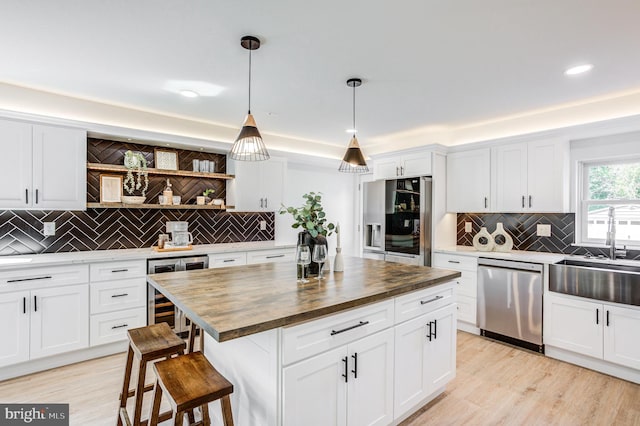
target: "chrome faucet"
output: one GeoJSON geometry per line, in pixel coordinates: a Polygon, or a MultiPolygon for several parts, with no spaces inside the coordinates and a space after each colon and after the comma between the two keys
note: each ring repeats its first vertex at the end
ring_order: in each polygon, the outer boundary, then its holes
{"type": "Polygon", "coordinates": [[[605,245],[609,245],[609,252],[611,260],[615,260],[617,257],[624,258],[626,257],[626,250],[617,250],[615,247],[616,230],[615,225],[615,207],[609,207],[608,216],[608,232],[607,230],[605,245]]]}

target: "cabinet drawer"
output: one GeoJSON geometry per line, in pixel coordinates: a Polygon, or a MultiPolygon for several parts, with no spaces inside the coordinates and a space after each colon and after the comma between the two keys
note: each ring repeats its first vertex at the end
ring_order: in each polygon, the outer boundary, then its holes
{"type": "Polygon", "coordinates": [[[87,283],[89,280],[89,270],[88,265],[69,265],[65,266],[56,266],[15,270],[0,272],[0,292],[7,291],[25,290],[65,285],[87,283]]]}
{"type": "Polygon", "coordinates": [[[477,274],[466,271],[462,271],[462,276],[456,279],[457,285],[456,291],[458,295],[463,295],[475,298],[477,297],[477,274]]]}
{"type": "Polygon", "coordinates": [[[123,311],[91,315],[90,320],[90,346],[94,346],[128,339],[127,338],[127,330],[133,328],[142,327],[146,325],[146,307],[131,309],[123,311]]]}
{"type": "Polygon", "coordinates": [[[443,253],[434,253],[433,258],[433,266],[438,268],[451,269],[460,271],[464,270],[468,271],[477,272],[478,259],[473,256],[466,256],[443,253]]]}
{"type": "Polygon", "coordinates": [[[91,282],[106,281],[146,276],[146,261],[142,260],[136,260],[134,261],[124,261],[114,262],[96,263],[90,265],[90,276],[91,282]]]}
{"type": "Polygon", "coordinates": [[[124,280],[119,280],[108,282],[91,283],[90,288],[90,311],[92,314],[108,312],[138,307],[144,307],[146,303],[146,279],[143,277],[124,280]]]}
{"type": "Polygon", "coordinates": [[[236,252],[234,253],[223,253],[213,254],[209,255],[209,268],[217,268],[231,266],[239,266],[247,264],[247,256],[246,252],[236,252]]]}
{"type": "Polygon", "coordinates": [[[474,297],[470,297],[463,295],[459,295],[457,298],[457,305],[458,320],[476,325],[477,299],[474,297]]]}
{"type": "Polygon", "coordinates": [[[282,262],[294,262],[295,258],[295,251],[294,247],[289,249],[269,250],[252,251],[247,253],[247,264],[271,263],[282,262]]]}
{"type": "Polygon", "coordinates": [[[457,285],[455,280],[444,284],[403,295],[395,298],[395,320],[396,324],[418,316],[435,310],[441,307],[455,302],[455,286],[457,285]]]}
{"type": "Polygon", "coordinates": [[[354,340],[384,329],[394,325],[394,300],[387,300],[381,302],[325,317],[302,324],[283,329],[282,339],[283,343],[283,365],[288,364],[348,343],[354,340]]]}

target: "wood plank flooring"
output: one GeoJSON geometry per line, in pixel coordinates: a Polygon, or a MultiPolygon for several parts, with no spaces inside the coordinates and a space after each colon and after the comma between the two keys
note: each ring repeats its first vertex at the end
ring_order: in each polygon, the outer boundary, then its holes
{"type": "MultiPolygon", "coordinates": [[[[403,423],[403,426],[448,425],[640,425],[640,385],[635,384],[462,332],[458,332],[457,378],[448,385],[445,393],[403,423]]],[[[6,381],[0,383],[0,402],[70,403],[70,425],[94,426],[115,425],[119,394],[125,362],[125,354],[119,354],[6,381]]]]}

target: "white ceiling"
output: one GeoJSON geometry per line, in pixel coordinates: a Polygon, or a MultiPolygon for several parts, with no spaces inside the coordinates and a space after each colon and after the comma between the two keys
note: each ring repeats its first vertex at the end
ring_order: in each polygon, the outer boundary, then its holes
{"type": "Polygon", "coordinates": [[[429,126],[457,126],[614,93],[640,90],[639,0],[333,0],[315,1],[275,0],[1,0],[0,44],[1,48],[0,81],[90,99],[235,127],[241,126],[247,106],[248,52],[239,45],[241,36],[249,34],[260,37],[264,45],[253,53],[252,111],[263,134],[275,134],[346,147],[349,137],[344,131],[351,126],[352,91],[345,83],[348,77],[361,77],[365,82],[357,91],[357,120],[360,144],[366,147],[370,140],[429,126]],[[185,98],[164,89],[174,82],[203,82],[224,88],[217,97],[185,98]],[[565,67],[586,62],[594,64],[593,72],[569,79],[563,75],[565,67]]]}

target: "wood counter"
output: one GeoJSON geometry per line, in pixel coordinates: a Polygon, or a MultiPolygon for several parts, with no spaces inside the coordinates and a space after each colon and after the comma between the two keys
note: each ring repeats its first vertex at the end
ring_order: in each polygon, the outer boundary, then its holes
{"type": "Polygon", "coordinates": [[[216,340],[221,342],[280,327],[294,324],[446,282],[461,276],[460,272],[350,257],[345,257],[345,271],[325,273],[326,280],[319,281],[312,277],[309,283],[301,284],[296,282],[296,265],[292,263],[259,264],[224,268],[177,272],[148,275],[147,281],[167,297],[193,321],[216,340]]]}

